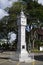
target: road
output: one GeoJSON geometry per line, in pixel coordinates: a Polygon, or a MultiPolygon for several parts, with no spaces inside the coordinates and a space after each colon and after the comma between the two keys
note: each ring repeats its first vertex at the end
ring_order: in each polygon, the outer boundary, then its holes
{"type": "Polygon", "coordinates": [[[10,60],[0,59],[0,65],[43,65],[43,62],[41,61],[35,61],[31,63],[23,63],[25,62],[21,63],[17,61],[14,61],[10,60]]]}
{"type": "MultiPolygon", "coordinates": [[[[28,63],[22,62],[22,63],[18,61],[14,61],[8,58],[3,57],[7,54],[9,54],[9,53],[4,54],[6,53],[1,53],[0,56],[1,56],[0,59],[0,65],[43,65],[43,53],[38,55],[39,54],[35,54],[34,59],[36,60],[34,62],[28,63]]],[[[10,55],[6,55],[8,56],[10,55]]]]}

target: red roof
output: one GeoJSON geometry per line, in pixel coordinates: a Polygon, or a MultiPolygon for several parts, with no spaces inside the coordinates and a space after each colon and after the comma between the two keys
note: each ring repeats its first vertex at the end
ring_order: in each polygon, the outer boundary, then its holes
{"type": "Polygon", "coordinates": [[[41,35],[43,35],[43,29],[37,29],[37,33],[41,35]]]}

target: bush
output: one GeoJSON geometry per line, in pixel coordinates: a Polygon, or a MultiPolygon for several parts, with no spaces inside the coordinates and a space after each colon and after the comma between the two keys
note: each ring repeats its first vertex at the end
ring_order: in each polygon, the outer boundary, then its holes
{"type": "Polygon", "coordinates": [[[32,49],[31,52],[35,53],[39,53],[43,52],[43,51],[41,51],[37,49],[32,49]]]}

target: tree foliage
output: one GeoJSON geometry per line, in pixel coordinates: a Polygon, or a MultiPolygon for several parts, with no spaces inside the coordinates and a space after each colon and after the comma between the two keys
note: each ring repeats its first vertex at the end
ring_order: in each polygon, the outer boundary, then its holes
{"type": "MultiPolygon", "coordinates": [[[[31,24],[33,23],[33,20],[34,22],[36,21],[36,23],[38,18],[42,23],[43,21],[43,7],[40,3],[39,5],[38,2],[34,1],[34,2],[31,0],[23,0],[23,2],[26,2],[26,4],[21,2],[17,2],[13,3],[13,6],[7,10],[10,10],[8,11],[10,15],[9,16],[8,22],[8,26],[7,26],[9,31],[9,29],[12,30],[12,28],[15,32],[17,28],[17,15],[19,15],[22,7],[23,7],[24,12],[27,16],[28,20],[27,21],[28,24],[32,23],[31,24]],[[33,19],[32,21],[32,17],[33,19]],[[35,19],[36,19],[35,21],[34,19],[35,19]],[[29,3],[27,3],[27,2],[28,2],[29,3]],[[29,15],[28,16],[28,14],[29,14],[29,15]]],[[[7,19],[5,21],[8,19],[4,18],[5,19],[7,19]]]]}
{"type": "MultiPolygon", "coordinates": [[[[8,19],[6,19],[6,17],[4,19],[5,22],[7,20],[8,21],[8,24],[7,24],[7,29],[9,33],[9,31],[12,31],[12,30],[14,31],[17,32],[17,15],[19,15],[20,14],[20,12],[23,7],[23,10],[27,17],[27,23],[28,23],[28,25],[32,24],[32,23],[36,23],[38,18],[39,19],[41,23],[42,22],[43,23],[43,6],[37,2],[35,1],[32,1],[32,0],[23,0],[23,2],[25,2],[25,3],[22,3],[22,2],[15,2],[15,3],[13,3],[13,6],[11,8],[10,7],[8,12],[10,15],[9,15],[8,19]]],[[[0,24],[0,28],[1,28],[1,24],[0,24]]],[[[3,20],[2,20],[3,21],[3,20]]],[[[28,35],[27,35],[28,36],[28,35]]],[[[28,38],[28,37],[27,38],[28,38]]]]}
{"type": "Polygon", "coordinates": [[[12,27],[13,28],[15,29],[15,32],[17,28],[17,16],[19,16],[22,6],[24,10],[26,9],[26,5],[24,4],[22,5],[22,3],[21,2],[15,2],[15,3],[13,3],[13,6],[11,8],[9,8],[9,13],[10,15],[9,15],[9,22],[8,22],[8,25],[11,28],[12,27]],[[11,26],[11,27],[10,26],[11,26]]]}

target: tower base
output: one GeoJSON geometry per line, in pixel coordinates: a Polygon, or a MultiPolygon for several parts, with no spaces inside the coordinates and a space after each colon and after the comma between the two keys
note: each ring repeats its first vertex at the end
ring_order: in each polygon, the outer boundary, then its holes
{"type": "Polygon", "coordinates": [[[15,54],[13,53],[10,58],[12,58],[10,59],[14,61],[25,62],[33,62],[34,60],[27,51],[21,53],[17,52],[15,54]]]}
{"type": "Polygon", "coordinates": [[[27,51],[24,52],[19,54],[19,61],[22,62],[32,62],[33,60],[27,51]]]}

